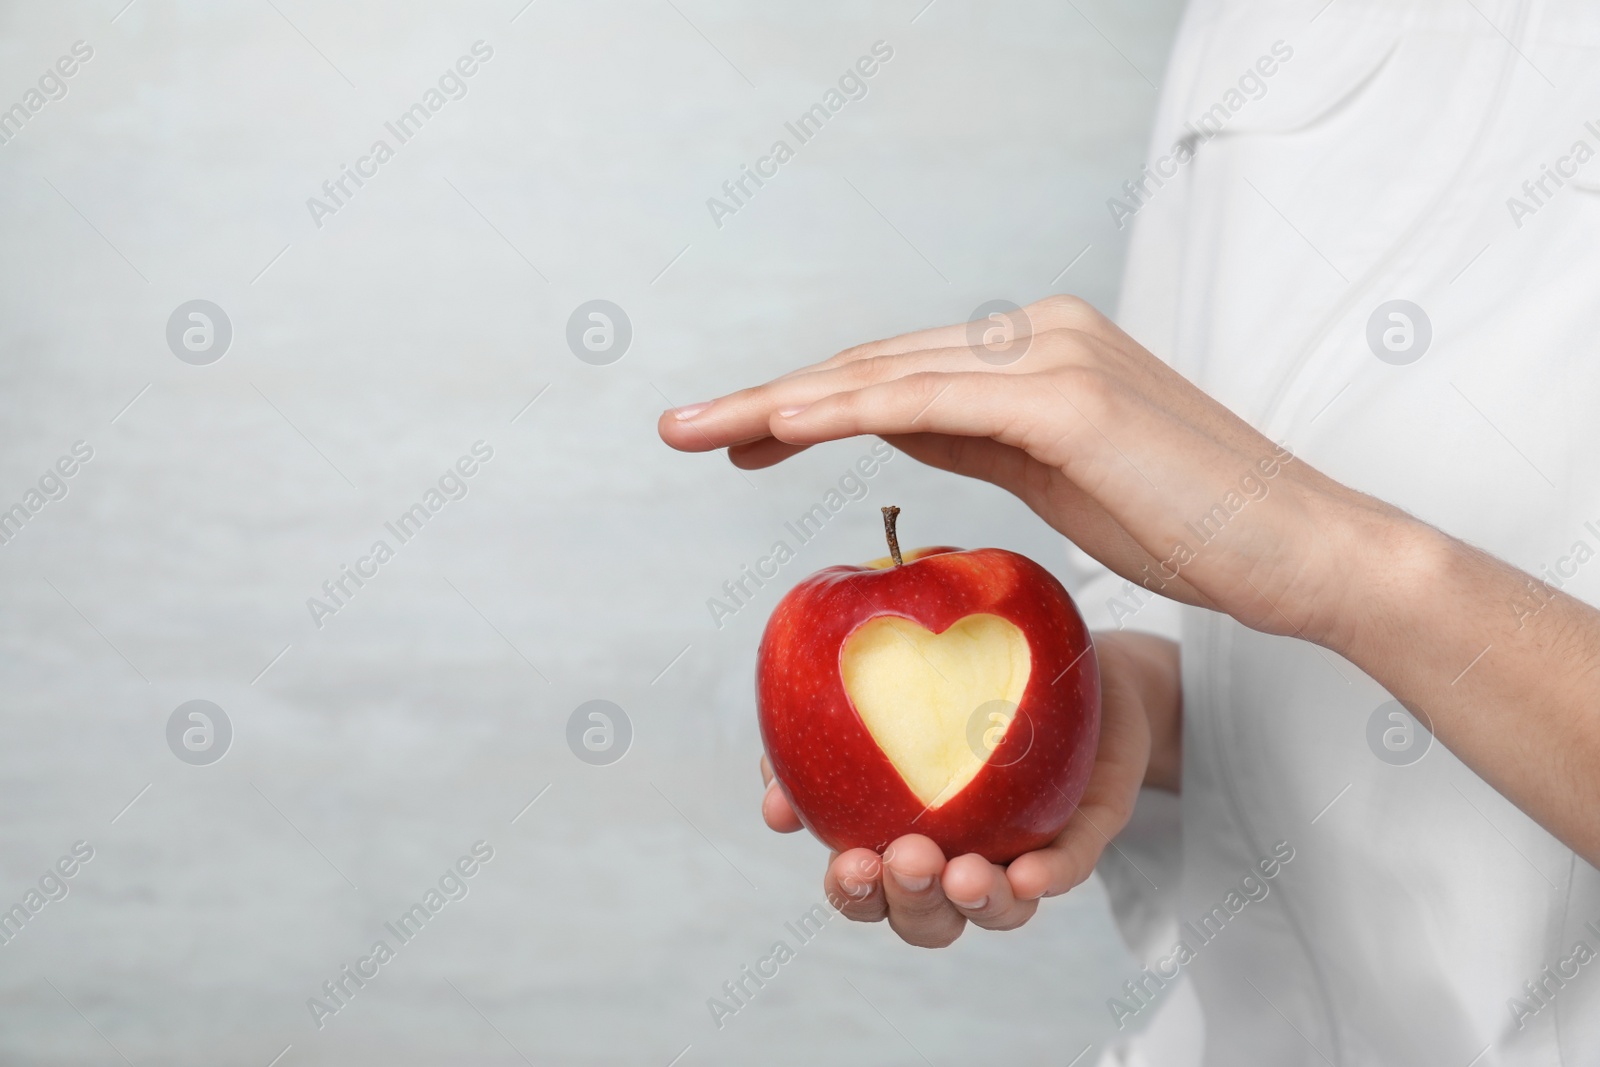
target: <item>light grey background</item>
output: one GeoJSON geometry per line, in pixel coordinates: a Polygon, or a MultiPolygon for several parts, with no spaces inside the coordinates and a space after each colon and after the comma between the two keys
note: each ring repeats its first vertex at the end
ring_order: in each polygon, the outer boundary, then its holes
{"type": "Polygon", "coordinates": [[[79,838],[96,856],[0,955],[0,1061],[35,1064],[341,1064],[722,1064],[1063,1063],[1110,1034],[1105,1001],[1131,972],[1094,883],[1050,904],[1021,933],[971,933],[939,954],[903,947],[885,927],[832,924],[719,1032],[705,1004],[820,897],[824,848],[761,826],[751,668],[763,620],[783,589],[821,566],[882,554],[878,503],[900,503],[904,542],[1003,545],[1073,578],[1062,542],[1004,494],[895,461],[720,632],[705,604],[823,494],[871,442],[841,442],[745,477],[720,457],[673,454],[654,431],[658,411],[757,381],[865,339],[964,318],[982,302],[1072,290],[1112,305],[1122,250],[1104,203],[1139,166],[1177,2],[979,3],[488,2],[443,4],[111,1],[0,6],[0,107],[9,107],[78,39],[95,55],[0,153],[0,507],[9,507],[80,438],[95,456],[0,554],[0,907],[8,907],[79,838]],[[305,1001],[481,838],[496,850],[470,887],[319,1031],[305,1001]],[[704,203],[880,39],[895,57],[748,205],[718,229],[704,203]],[[495,458],[334,617],[316,629],[305,603],[480,438],[495,458]],[[319,230],[305,204],[479,38],[495,50],[469,85],[319,230]],[[633,719],[633,750],[613,766],[584,765],[565,746],[567,715],[595,697],[616,701],[633,719]],[[233,721],[233,749],[212,766],[187,766],[166,747],[166,718],[189,699],[214,700],[233,721]],[[232,318],[232,348],[213,366],[188,366],[166,348],[166,318],[190,299],[215,300],[232,318]],[[595,297],[627,309],[635,338],[621,362],[590,367],[565,348],[568,313],[595,297]]]}

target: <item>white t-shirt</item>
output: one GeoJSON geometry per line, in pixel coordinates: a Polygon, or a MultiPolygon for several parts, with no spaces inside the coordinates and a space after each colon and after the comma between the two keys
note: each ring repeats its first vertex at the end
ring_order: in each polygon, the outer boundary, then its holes
{"type": "MultiPolygon", "coordinates": [[[[1195,0],[1178,35],[1157,120],[1144,192],[1107,208],[1134,227],[1120,322],[1136,339],[1300,458],[1592,603],[1600,603],[1600,4],[1590,0],[1252,0],[1195,0]]],[[[1100,865],[1128,943],[1152,970],[1108,985],[1109,1009],[1137,1039],[1104,1055],[1103,1063],[1477,1067],[1600,1063],[1600,876],[1413,724],[1374,681],[1342,658],[1304,642],[1259,634],[1213,613],[1183,608],[1184,773],[1181,799],[1146,794],[1134,824],[1100,865]]],[[[1142,606],[1114,580],[1084,598],[1091,621],[1160,630],[1161,606],[1142,606]]],[[[1524,602],[1484,605],[1509,621],[1538,608],[1536,591],[1524,602]]]]}

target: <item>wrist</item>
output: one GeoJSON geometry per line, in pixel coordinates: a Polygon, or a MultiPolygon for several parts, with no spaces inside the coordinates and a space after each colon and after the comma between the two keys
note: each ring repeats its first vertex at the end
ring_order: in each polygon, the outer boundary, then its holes
{"type": "Polygon", "coordinates": [[[1460,565],[1465,546],[1435,528],[1389,505],[1371,500],[1371,507],[1358,510],[1345,525],[1337,565],[1335,609],[1319,628],[1316,642],[1356,663],[1364,662],[1370,649],[1384,647],[1415,633],[1442,582],[1460,565]]]}

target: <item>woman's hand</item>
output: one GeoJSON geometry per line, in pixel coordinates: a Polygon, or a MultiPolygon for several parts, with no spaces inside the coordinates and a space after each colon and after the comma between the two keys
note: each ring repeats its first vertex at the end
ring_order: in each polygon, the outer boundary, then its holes
{"type": "MultiPolygon", "coordinates": [[[[1150,635],[1112,632],[1094,638],[1102,685],[1102,717],[1099,746],[1086,790],[1069,823],[1051,844],[1000,867],[973,853],[948,859],[931,839],[914,833],[893,841],[882,856],[861,847],[832,855],[824,883],[828,899],[841,905],[841,912],[855,921],[875,922],[884,919],[905,942],[922,947],[943,947],[956,939],[969,921],[993,931],[1015,929],[1033,916],[1040,898],[1064,893],[1087,878],[1112,837],[1126,824],[1142,784],[1176,790],[1178,783],[1180,720],[1177,646],[1150,635]]],[[[764,756],[761,770],[768,787],[762,803],[763,818],[775,831],[794,832],[802,825],[764,756]]]]}
{"type": "Polygon", "coordinates": [[[1254,628],[1327,642],[1346,611],[1348,544],[1386,524],[1396,533],[1411,524],[1399,511],[1338,485],[1292,457],[1161,362],[1087,304],[1072,297],[1053,297],[1024,309],[1029,339],[1023,356],[1001,366],[984,361],[991,351],[972,344],[968,324],[925,330],[847,350],[819,364],[712,402],[664,412],[658,428],[669,445],[692,452],[728,447],[733,462],[748,469],[769,466],[817,442],[865,434],[879,435],[924,463],[995,483],[1019,496],[1044,520],[1124,577],[1171,598],[1224,611],[1254,628]]]}

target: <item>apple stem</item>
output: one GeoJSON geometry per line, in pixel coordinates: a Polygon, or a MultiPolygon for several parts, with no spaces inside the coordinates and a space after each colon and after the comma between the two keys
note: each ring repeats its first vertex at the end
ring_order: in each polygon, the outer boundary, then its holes
{"type": "Polygon", "coordinates": [[[901,509],[897,506],[883,506],[881,510],[883,515],[885,534],[893,563],[897,567],[903,565],[903,560],[897,537],[896,526],[897,517],[901,509]]]}

